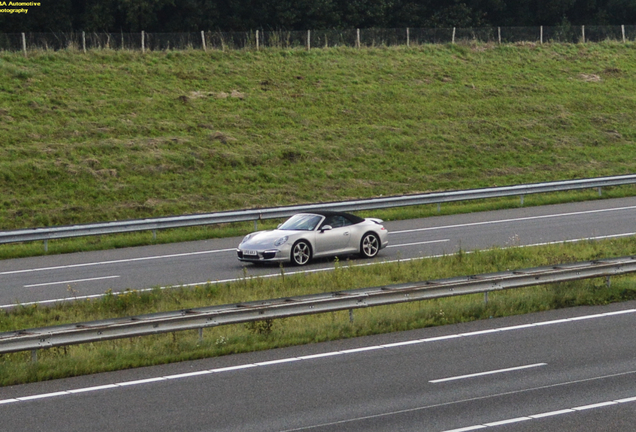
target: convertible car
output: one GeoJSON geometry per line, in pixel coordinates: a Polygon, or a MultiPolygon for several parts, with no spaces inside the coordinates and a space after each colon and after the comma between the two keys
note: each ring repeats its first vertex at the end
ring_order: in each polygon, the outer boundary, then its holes
{"type": "Polygon", "coordinates": [[[257,263],[268,262],[290,262],[299,266],[305,265],[313,258],[338,255],[359,254],[365,258],[375,257],[379,251],[388,245],[388,232],[382,224],[382,220],[373,218],[364,218],[341,212],[315,211],[316,212],[296,214],[273,230],[255,232],[247,235],[237,248],[238,260],[257,263]]]}

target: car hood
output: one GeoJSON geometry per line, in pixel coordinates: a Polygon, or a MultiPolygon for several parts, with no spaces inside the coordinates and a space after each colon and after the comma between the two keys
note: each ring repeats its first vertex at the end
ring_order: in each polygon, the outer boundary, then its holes
{"type": "Polygon", "coordinates": [[[270,230],[268,231],[261,231],[256,233],[248,240],[239,246],[243,249],[262,249],[267,248],[274,247],[274,243],[279,239],[285,236],[291,237],[301,231],[289,230],[270,230]]]}

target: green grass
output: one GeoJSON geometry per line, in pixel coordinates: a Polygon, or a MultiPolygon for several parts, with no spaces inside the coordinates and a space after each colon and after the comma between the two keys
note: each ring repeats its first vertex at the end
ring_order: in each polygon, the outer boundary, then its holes
{"type": "MultiPolygon", "coordinates": [[[[481,294],[355,310],[353,324],[349,320],[349,312],[327,313],[252,324],[224,326],[205,330],[203,340],[193,331],[72,346],[38,351],[38,363],[31,363],[30,352],[0,355],[0,385],[7,385],[222,355],[441,325],[581,305],[594,305],[636,299],[636,278],[632,276],[614,277],[608,288],[604,279],[599,279],[489,293],[487,304],[481,294]]],[[[601,241],[526,248],[495,249],[470,253],[463,252],[450,256],[367,266],[353,266],[346,262],[339,263],[334,271],[309,274],[284,275],[278,278],[252,278],[231,283],[202,285],[189,289],[154,290],[147,292],[132,291],[119,295],[108,294],[103,298],[52,307],[22,306],[0,313],[0,331],[4,331],[207,306],[357,288],[475,274],[634,254],[636,250],[636,237],[601,241]]]]}
{"type": "Polygon", "coordinates": [[[0,228],[7,229],[101,221],[444,190],[621,174],[636,171],[635,44],[606,43],[579,45],[432,45],[394,48],[237,51],[229,52],[178,51],[143,53],[125,51],[35,52],[26,59],[19,54],[0,53],[0,228]]]}

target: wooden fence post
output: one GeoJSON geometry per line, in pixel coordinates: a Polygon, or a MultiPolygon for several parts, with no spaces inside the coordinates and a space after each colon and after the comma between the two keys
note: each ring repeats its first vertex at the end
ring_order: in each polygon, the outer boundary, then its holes
{"type": "Polygon", "coordinates": [[[409,28],[406,28],[407,43],[407,47],[411,46],[410,45],[410,39],[409,28]]]}
{"type": "Polygon", "coordinates": [[[260,49],[259,38],[259,30],[256,30],[256,50],[259,50],[260,49]]]}
{"type": "Polygon", "coordinates": [[[141,33],[141,41],[142,53],[145,53],[145,34],[143,30],[141,33]]]}
{"type": "Polygon", "coordinates": [[[26,33],[22,32],[22,44],[24,56],[27,57],[26,41],[25,34],[26,33]]]}
{"type": "Polygon", "coordinates": [[[311,44],[310,39],[311,35],[310,34],[310,30],[308,30],[307,33],[307,38],[306,47],[307,51],[310,51],[311,44]]]}
{"type": "Polygon", "coordinates": [[[622,35],[622,39],[624,44],[626,41],[625,30],[625,26],[623,25],[621,25],[622,35]]]}
{"type": "Polygon", "coordinates": [[[540,26],[540,43],[543,44],[543,26],[540,26]]]}
{"type": "Polygon", "coordinates": [[[82,40],[83,52],[86,53],[86,42],[85,31],[82,31],[82,40]]]}
{"type": "Polygon", "coordinates": [[[501,29],[502,28],[498,27],[498,41],[500,45],[501,43],[501,29]]]}
{"type": "Polygon", "coordinates": [[[205,39],[205,35],[204,31],[201,31],[202,45],[204,52],[207,52],[206,42],[205,39]]]}
{"type": "Polygon", "coordinates": [[[582,43],[585,43],[585,27],[583,24],[582,29],[582,43]]]}
{"type": "Polygon", "coordinates": [[[361,46],[360,39],[360,30],[358,27],[357,31],[356,46],[357,49],[358,47],[358,50],[361,46]]]}

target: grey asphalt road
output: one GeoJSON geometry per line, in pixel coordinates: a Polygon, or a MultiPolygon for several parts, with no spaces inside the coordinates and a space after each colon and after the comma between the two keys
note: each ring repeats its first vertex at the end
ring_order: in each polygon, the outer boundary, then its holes
{"type": "MultiPolygon", "coordinates": [[[[199,284],[209,281],[220,281],[255,275],[280,274],[278,266],[261,267],[239,262],[234,251],[241,238],[224,239],[93,252],[0,261],[0,307],[10,307],[18,303],[54,301],[102,294],[108,290],[142,289],[160,286],[199,284]]],[[[390,233],[390,246],[381,252],[377,260],[384,261],[452,253],[460,250],[485,249],[494,246],[526,245],[582,239],[632,235],[636,232],[636,198],[626,198],[517,209],[391,222],[385,224],[390,233]]],[[[333,267],[333,261],[323,260],[307,266],[303,270],[316,270],[333,267]]],[[[300,270],[290,267],[287,272],[300,270]]]]}
{"type": "Polygon", "coordinates": [[[0,429],[10,431],[141,431],[356,431],[462,431],[486,429],[496,431],[632,431],[636,404],[636,301],[605,306],[576,308],[533,314],[275,350],[19,386],[0,388],[0,429]]]}

